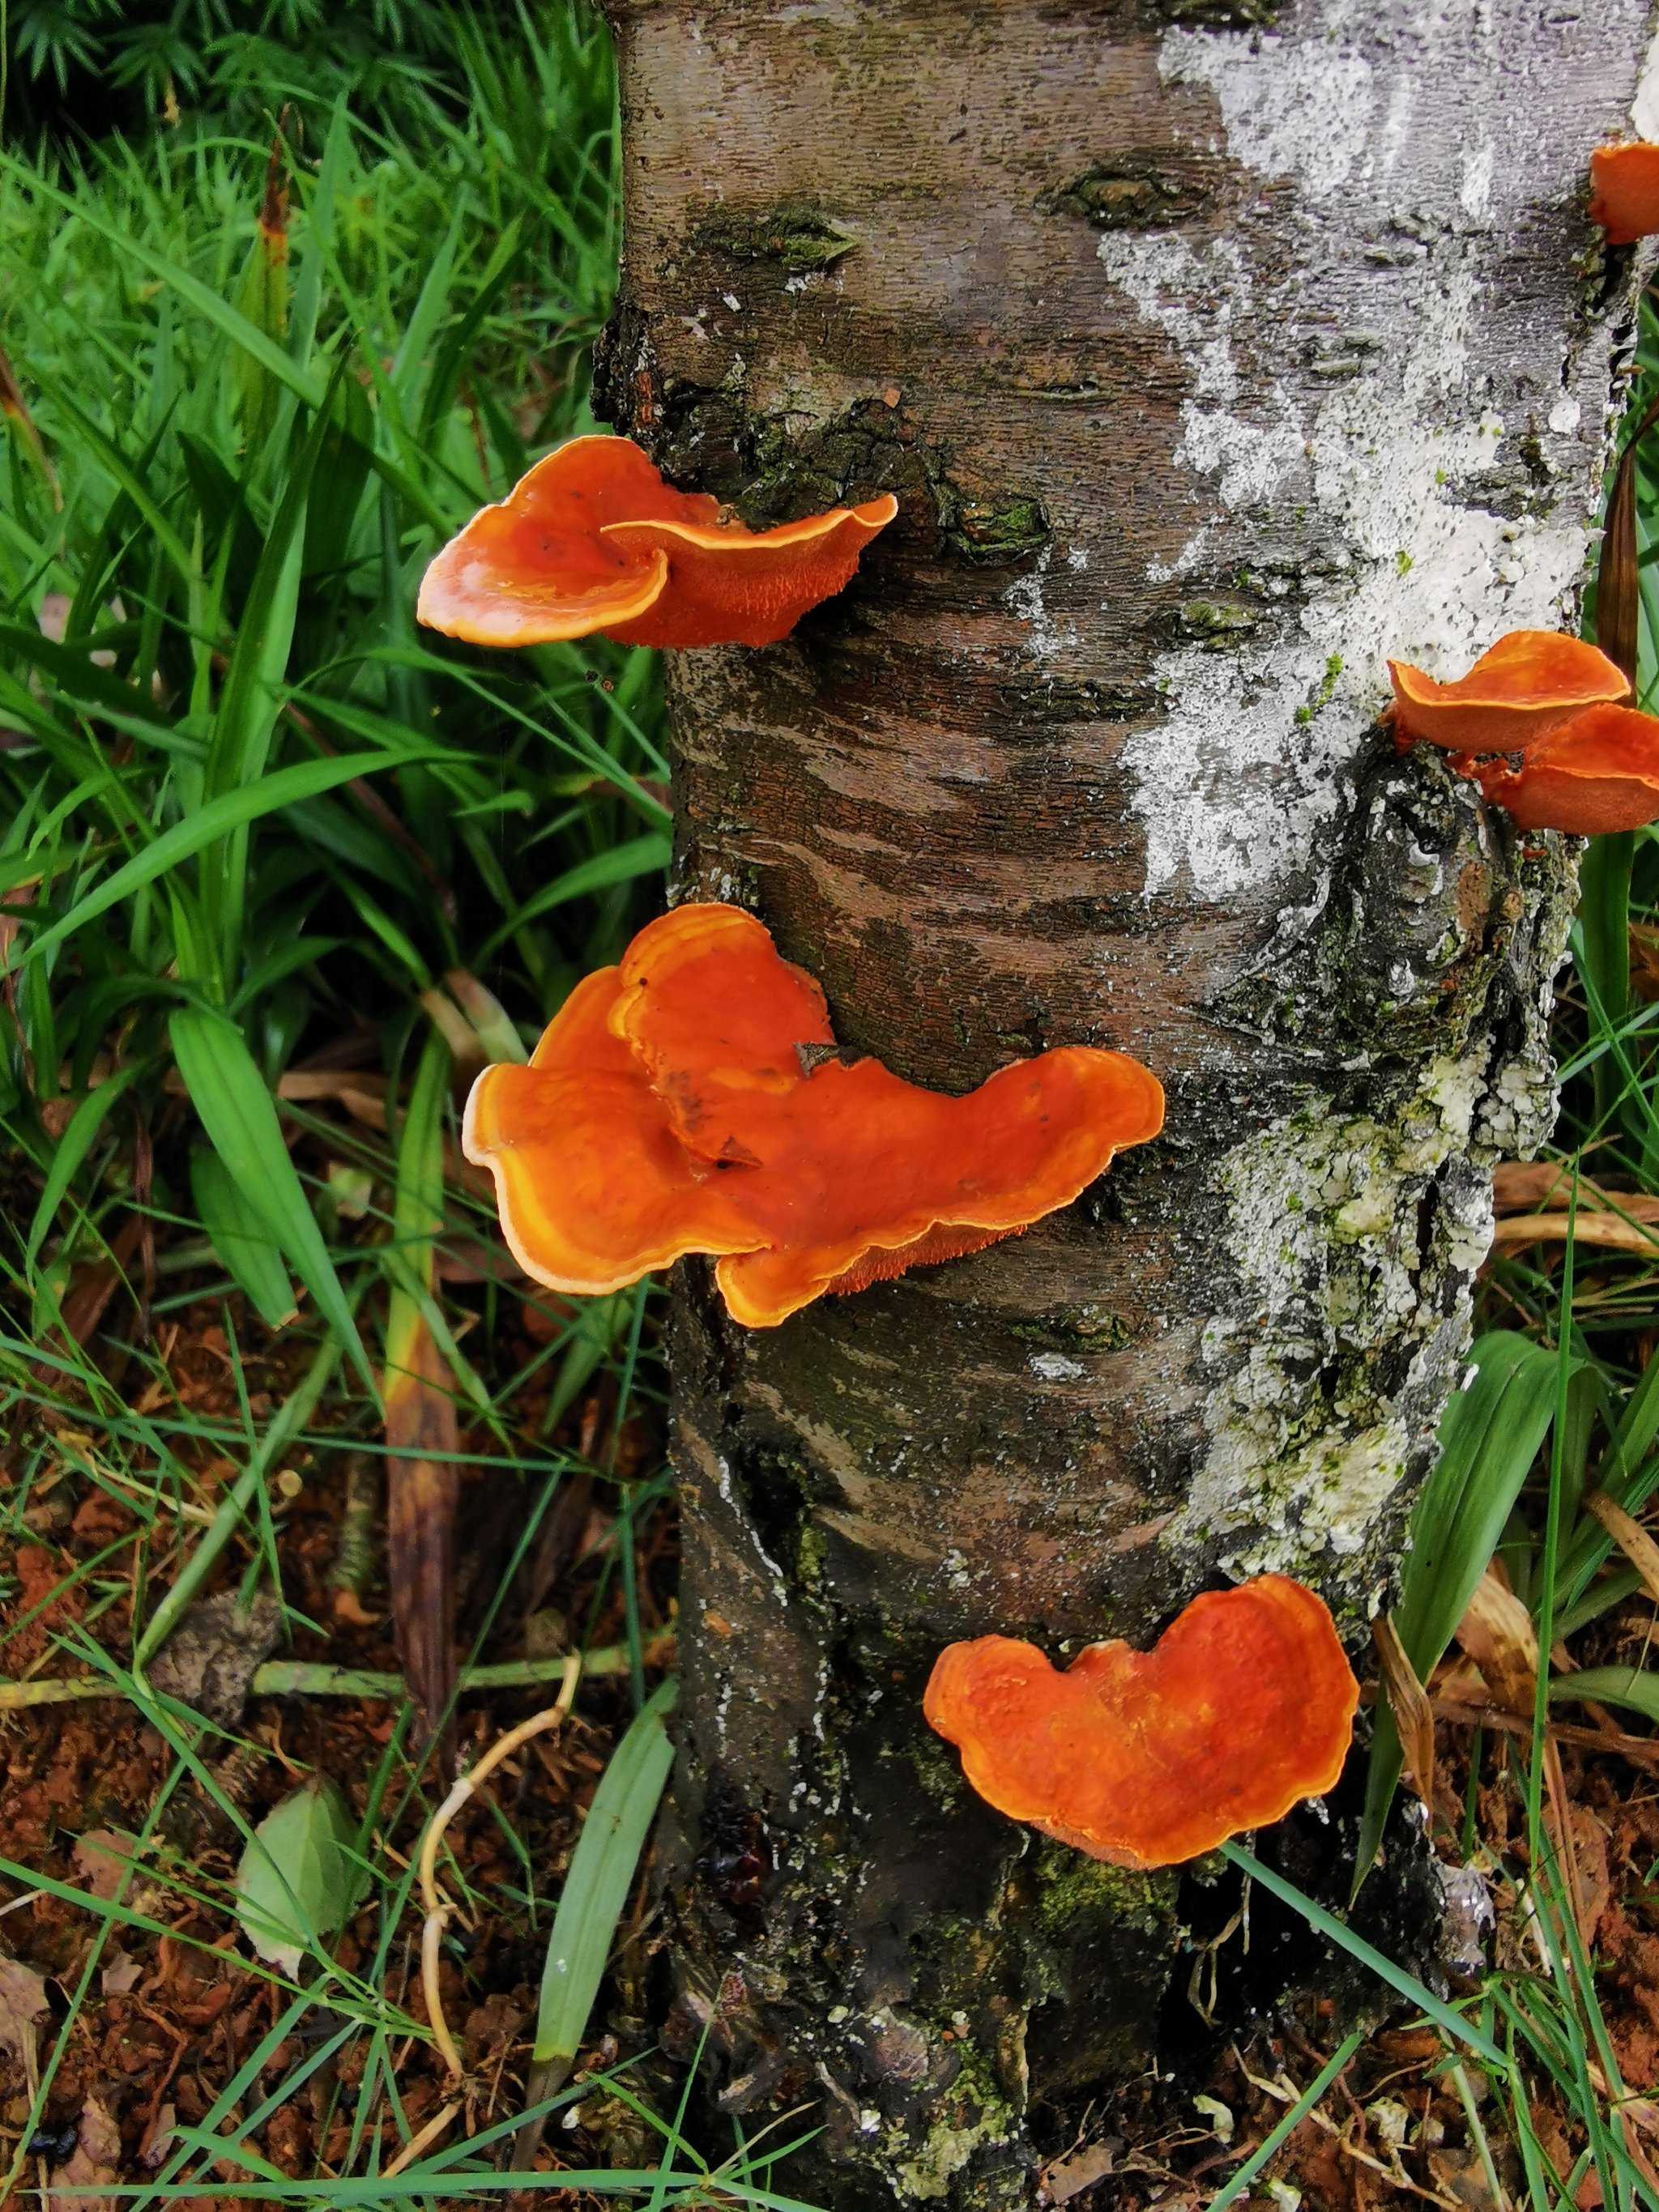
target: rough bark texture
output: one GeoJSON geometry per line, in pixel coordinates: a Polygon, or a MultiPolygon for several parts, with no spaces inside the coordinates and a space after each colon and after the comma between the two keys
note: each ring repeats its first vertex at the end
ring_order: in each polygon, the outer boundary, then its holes
{"type": "Polygon", "coordinates": [[[672,1344],[684,1541],[684,1739],[669,1856],[684,2006],[712,2027],[724,2104],[749,2120],[815,2099],[832,2203],[1025,2201],[1033,2103],[1105,2078],[1143,2051],[1176,1939],[1173,1880],[1126,1876],[1035,1842],[974,1802],[920,1717],[920,1688],[941,1641],[994,1629],[1066,1643],[1151,1633],[1207,1579],[1275,1567],[1316,1583],[1358,1646],[1468,1341],[1470,1277],[1489,1237],[1491,1161],[1537,1143],[1553,1109],[1544,1021],[1568,912],[1572,857],[1546,839],[1527,851],[1426,751],[1400,759],[1377,726],[1389,653],[1451,674],[1506,628],[1573,620],[1631,282],[1583,218],[1588,151],[1628,125],[1649,28],[1647,0],[1544,8],[1535,0],[817,0],[623,3],[628,265],[599,398],[679,483],[713,489],[760,521],[893,488],[902,509],[850,589],[774,649],[678,655],[672,668],[682,896],[748,903],[826,987],[840,1037],[927,1085],[966,1088],[1013,1055],[1078,1041],[1133,1052],[1168,1086],[1168,1133],[1025,1238],[750,1334],[729,1326],[696,1268],[678,1289],[672,1344]]]}

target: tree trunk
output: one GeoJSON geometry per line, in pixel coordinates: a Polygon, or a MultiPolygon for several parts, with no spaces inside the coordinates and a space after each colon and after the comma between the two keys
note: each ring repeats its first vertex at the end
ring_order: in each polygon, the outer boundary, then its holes
{"type": "Polygon", "coordinates": [[[1543,9],[1534,0],[619,0],[628,259],[598,399],[670,474],[771,521],[892,488],[902,507],[849,588],[777,647],[675,655],[670,671],[679,832],[677,894],[748,904],[826,988],[839,1037],[922,1084],[962,1091],[1016,1055],[1077,1042],[1133,1053],[1166,1085],[1169,1127],[1066,1212],[979,1255],[746,1333],[727,1322],[700,1267],[682,1269],[672,1319],[675,1446],[685,1539],[684,1738],[669,1856],[683,2002],[721,2061],[720,2101],[753,2130],[803,2102],[825,2132],[787,2181],[845,2208],[909,2197],[999,2207],[1029,2199],[1034,2106],[1139,2061],[1176,1945],[1174,1876],[1127,1876],[1036,1839],[981,1806],[921,1717],[921,1688],[944,1641],[1000,1630],[1063,1650],[1109,1634],[1146,1640],[1204,1583],[1273,1568],[1316,1583],[1360,1648],[1468,1340],[1471,1277],[1489,1242],[1491,1163],[1539,1142],[1553,1109],[1545,1024],[1571,897],[1571,851],[1516,838],[1426,748],[1401,758],[1378,723],[1389,653],[1452,675],[1506,629],[1573,623],[1632,296],[1628,256],[1607,256],[1582,212],[1589,149],[1631,125],[1648,0],[1543,9]]]}

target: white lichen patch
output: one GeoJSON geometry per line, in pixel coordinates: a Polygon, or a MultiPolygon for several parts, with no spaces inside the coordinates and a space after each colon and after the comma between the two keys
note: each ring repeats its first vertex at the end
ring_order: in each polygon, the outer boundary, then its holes
{"type": "Polygon", "coordinates": [[[1204,84],[1216,94],[1228,151],[1250,168],[1267,176],[1296,175],[1310,199],[1323,200],[1346,183],[1357,162],[1364,158],[1377,101],[1373,71],[1365,58],[1313,36],[1296,42],[1276,37],[1218,37],[1205,30],[1170,29],[1160,48],[1160,75],[1166,82],[1204,84]]]}
{"type": "Polygon", "coordinates": [[[1042,1380],[1055,1382],[1082,1379],[1088,1370],[1083,1364],[1063,1354],[1051,1352],[1040,1352],[1030,1354],[1028,1364],[1032,1373],[1042,1380]]]}
{"type": "Polygon", "coordinates": [[[1219,1541],[1218,1564],[1233,1574],[1284,1571],[1341,1583],[1345,1561],[1368,1579],[1368,1547],[1438,1404],[1432,1377],[1449,1364],[1468,1325],[1468,1293],[1458,1287],[1491,1242],[1490,1190],[1479,1177],[1434,1180],[1446,1164],[1486,1145],[1488,1131],[1474,1119],[1483,1102],[1484,1061],[1474,1056],[1431,1061],[1411,1095],[1389,1120],[1335,1117],[1330,1099],[1320,1097],[1229,1152],[1218,1170],[1228,1207],[1226,1252],[1242,1286],[1237,1304],[1206,1329],[1201,1360],[1218,1378],[1204,1407],[1210,1443],[1184,1507],[1159,1540],[1176,1548],[1219,1541]],[[1421,1203],[1434,1182],[1429,1249],[1419,1249],[1421,1203]],[[1413,1384],[1425,1386],[1413,1426],[1413,1384]]]}
{"type": "MultiPolygon", "coordinates": [[[[1586,335],[1569,285],[1540,304],[1525,332],[1525,362],[1503,356],[1502,374],[1542,401],[1493,405],[1492,331],[1510,241],[1553,219],[1570,252],[1583,155],[1490,94],[1490,60],[1468,9],[1423,6],[1396,46],[1359,53],[1349,0],[1310,0],[1291,35],[1171,27],[1159,51],[1164,83],[1192,88],[1195,137],[1212,95],[1210,144],[1261,178],[1289,181],[1297,200],[1295,252],[1268,263],[1249,223],[1199,249],[1182,233],[1108,233],[1097,250],[1107,279],[1170,342],[1188,380],[1176,461],[1213,489],[1213,509],[1175,560],[1148,572],[1155,584],[1187,573],[1253,589],[1267,611],[1255,631],[1222,653],[1209,638],[1172,646],[1157,664],[1164,716],[1124,746],[1146,841],[1146,896],[1175,885],[1221,902],[1261,897],[1305,866],[1317,829],[1340,805],[1340,775],[1387,701],[1389,657],[1455,675],[1506,629],[1561,625],[1582,581],[1607,398],[1606,330],[1586,335]]],[[[1636,0],[1606,0],[1632,16],[1634,49],[1636,0]]]]}
{"type": "Polygon", "coordinates": [[[1002,593],[1003,604],[1012,610],[1026,629],[1024,653],[1043,665],[1058,659],[1067,647],[1079,643],[1079,634],[1069,622],[1062,628],[1045,604],[1043,583],[1052,562],[1052,547],[1045,546],[1030,571],[1020,577],[1002,593]]]}
{"type": "Polygon", "coordinates": [[[1097,253],[1111,282],[1130,296],[1142,319],[1162,328],[1193,364],[1194,389],[1198,397],[1230,404],[1237,395],[1238,378],[1229,338],[1235,319],[1250,305],[1249,279],[1242,249],[1231,237],[1217,237],[1201,255],[1180,234],[1107,231],[1100,240],[1097,253]]]}
{"type": "MultiPolygon", "coordinates": [[[[1276,382],[1253,420],[1188,400],[1177,459],[1214,483],[1224,514],[1264,520],[1285,506],[1316,511],[1327,532],[1326,574],[1305,579],[1301,605],[1284,628],[1222,656],[1200,642],[1170,648],[1157,664],[1166,718],[1124,747],[1146,835],[1146,896],[1183,877],[1206,897],[1226,898],[1280,878],[1305,860],[1314,829],[1338,804],[1337,773],[1389,697],[1387,659],[1405,659],[1439,674],[1458,673],[1504,629],[1557,626],[1582,576],[1589,536],[1581,509],[1547,521],[1509,520],[1456,497],[1460,485],[1492,470],[1504,424],[1486,410],[1462,411],[1468,331],[1480,304],[1474,273],[1462,267],[1438,290],[1420,334],[1393,356],[1337,386],[1307,416],[1285,386],[1276,382]]],[[[1177,566],[1194,568],[1217,558],[1220,529],[1206,526],[1177,566]]]]}
{"type": "Polygon", "coordinates": [[[1648,48],[1630,112],[1635,136],[1651,141],[1659,138],[1659,33],[1656,33],[1648,48]]]}

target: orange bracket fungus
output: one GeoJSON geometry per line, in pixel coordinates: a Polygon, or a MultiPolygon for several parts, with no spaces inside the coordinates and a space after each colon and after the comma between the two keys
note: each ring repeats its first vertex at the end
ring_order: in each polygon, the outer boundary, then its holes
{"type": "Polygon", "coordinates": [[[669,487],[642,450],[626,439],[591,434],[570,441],[535,465],[501,503],[484,507],[430,563],[422,580],[416,611],[422,623],[458,638],[496,647],[527,646],[602,634],[621,642],[656,647],[768,644],[786,636],[805,612],[848,584],[865,545],[898,511],[891,495],[756,533],[726,514],[714,496],[669,487]]]}
{"type": "Polygon", "coordinates": [[[1586,836],[1633,829],[1659,819],[1659,720],[1622,703],[1631,684],[1613,661],[1583,641],[1550,632],[1519,631],[1503,637],[1456,682],[1440,684],[1407,665],[1390,662],[1396,726],[1404,742],[1422,738],[1452,750],[1455,771],[1480,783],[1488,800],[1503,807],[1522,830],[1552,830],[1586,836]]]}
{"type": "Polygon", "coordinates": [[[1138,1653],[1121,1639],[1090,1645],[1061,1673],[1032,1644],[994,1635],[950,1645],[938,1657],[924,1696],[924,1712],[933,1728],[959,1748],[967,1781],[991,1806],[1099,1859],[1138,1869],[1182,1863],[1215,1847],[1233,1833],[1278,1821],[1297,1802],[1332,1788],[1344,1766],[1358,1689],[1324,1602],[1300,1583],[1270,1574],[1192,1601],[1149,1652],[1138,1653]]]}
{"type": "Polygon", "coordinates": [[[711,903],[681,906],[639,933],[618,965],[589,975],[558,1013],[527,1066],[495,1065],[481,1075],[468,1102],[463,1139],[468,1158],[493,1171],[504,1234],[525,1271],[552,1289],[591,1295],[615,1290],[689,1253],[714,1256],[716,1280],[732,1317],[747,1327],[771,1327],[824,1293],[842,1293],[983,1247],[1073,1201],[1121,1148],[1150,1140],[1163,1126],[1163,1092],[1154,1076],[1125,1054],[1066,1046],[1002,1068],[970,1095],[952,1098],[907,1084],[874,1060],[840,1057],[819,986],[779,956],[763,924],[738,908],[711,903]]]}
{"type": "Polygon", "coordinates": [[[1589,708],[1622,700],[1631,689],[1627,678],[1601,652],[1580,639],[1553,632],[1522,630],[1504,635],[1457,681],[1440,684],[1407,664],[1389,661],[1396,729],[1406,740],[1422,740],[1462,753],[1520,752],[1589,708]]]}
{"type": "Polygon", "coordinates": [[[1599,148],[1590,157],[1591,196],[1589,211],[1591,219],[1602,227],[1611,245],[1624,246],[1659,231],[1659,145],[1638,140],[1599,148]]]}
{"type": "Polygon", "coordinates": [[[1588,711],[1548,735],[1527,752],[1516,769],[1502,761],[1454,762],[1458,769],[1480,782],[1487,799],[1505,809],[1522,831],[1551,829],[1587,836],[1633,830],[1659,818],[1659,719],[1626,707],[1605,706],[1588,711]]]}

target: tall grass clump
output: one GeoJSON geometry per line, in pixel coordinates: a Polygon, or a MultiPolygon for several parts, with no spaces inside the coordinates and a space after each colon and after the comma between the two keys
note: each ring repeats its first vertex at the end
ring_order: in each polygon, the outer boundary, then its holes
{"type": "Polygon", "coordinates": [[[37,1182],[8,1224],[19,1358],[52,1328],[77,1261],[134,1262],[114,1239],[131,1216],[198,1228],[235,1279],[283,1309],[274,1257],[368,1375],[342,1280],[337,1207],[289,1147],[308,1086],[283,1080],[308,1055],[373,1065],[364,1090],[395,1102],[433,1015],[468,1051],[520,1052],[578,975],[625,942],[667,854],[652,657],[597,646],[497,658],[454,648],[413,624],[417,578],[434,547],[549,444],[585,423],[585,358],[614,284],[616,134],[608,38],[596,23],[562,15],[562,34],[505,58],[475,34],[472,108],[419,164],[337,106],[318,155],[229,141],[112,148],[74,165],[0,155],[0,343],[4,346],[7,496],[0,506],[0,1127],[37,1182]]]}

